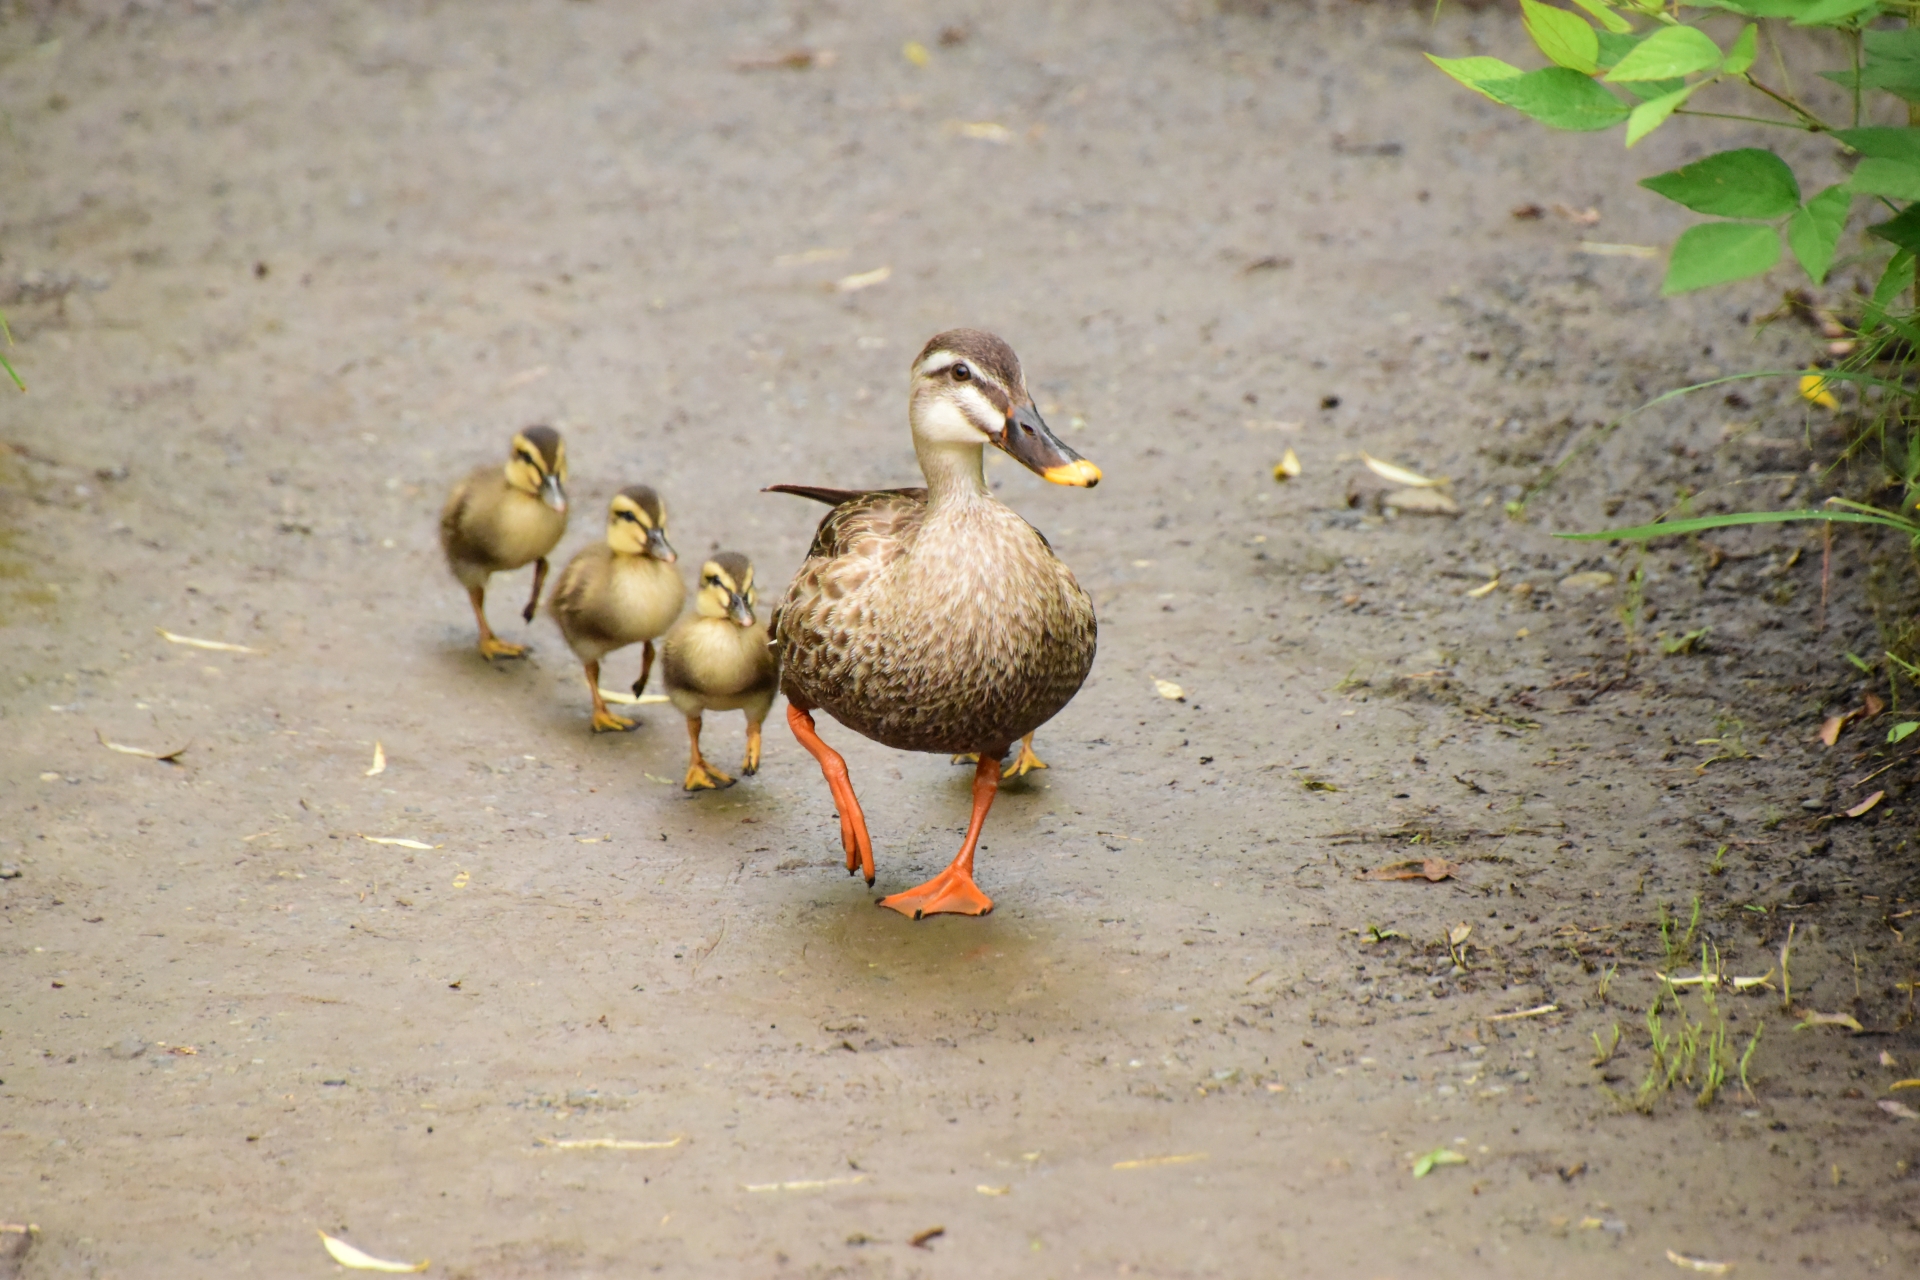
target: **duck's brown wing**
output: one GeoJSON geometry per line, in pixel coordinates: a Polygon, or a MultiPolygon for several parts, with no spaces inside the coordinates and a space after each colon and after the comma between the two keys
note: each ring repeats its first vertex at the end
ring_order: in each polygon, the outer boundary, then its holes
{"type": "Polygon", "coordinates": [[[885,558],[885,547],[903,548],[926,510],[927,491],[924,487],[863,491],[796,485],[774,485],[764,491],[795,494],[828,504],[834,508],[822,519],[808,553],[809,561],[854,556],[864,559],[878,552],[885,558]]]}

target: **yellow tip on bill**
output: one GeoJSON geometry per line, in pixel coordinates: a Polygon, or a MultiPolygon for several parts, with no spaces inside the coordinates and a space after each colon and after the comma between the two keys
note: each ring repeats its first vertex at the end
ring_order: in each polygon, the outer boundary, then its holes
{"type": "Polygon", "coordinates": [[[1090,461],[1083,458],[1045,469],[1042,473],[1043,478],[1052,483],[1081,487],[1094,487],[1103,477],[1099,467],[1090,461]]]}

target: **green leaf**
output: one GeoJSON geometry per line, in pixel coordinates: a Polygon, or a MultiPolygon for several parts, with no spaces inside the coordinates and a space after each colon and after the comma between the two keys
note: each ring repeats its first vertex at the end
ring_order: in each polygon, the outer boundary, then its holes
{"type": "Polygon", "coordinates": [[[1628,117],[1625,140],[1626,147],[1630,148],[1665,121],[1695,91],[1696,85],[1683,87],[1643,102],[1634,108],[1628,117]]]}
{"type": "Polygon", "coordinates": [[[1414,1179],[1423,1178],[1436,1167],[1451,1165],[1462,1165],[1468,1163],[1467,1156],[1448,1147],[1440,1147],[1421,1156],[1415,1162],[1412,1172],[1414,1179]]]}
{"type": "Polygon", "coordinates": [[[1872,126],[1834,131],[1832,136],[1863,156],[1910,161],[1920,164],[1920,129],[1909,127],[1872,126]]]}
{"type": "Polygon", "coordinates": [[[1911,61],[1920,60],[1920,28],[1908,27],[1904,28],[1866,31],[1862,33],[1864,51],[1869,61],[1911,61]]]}
{"type": "Polygon", "coordinates": [[[1537,46],[1556,65],[1590,75],[1597,71],[1598,39],[1592,26],[1576,15],[1537,0],[1520,0],[1524,25],[1537,46]]]}
{"type": "Polygon", "coordinates": [[[1744,26],[1727,53],[1721,68],[1724,73],[1731,75],[1743,75],[1752,67],[1757,54],[1757,27],[1750,22],[1744,26]]]}
{"type": "Polygon", "coordinates": [[[1877,0],[1808,0],[1794,18],[1793,25],[1802,27],[1821,26],[1837,26],[1857,18],[1862,22],[1877,14],[1877,0]]]}
{"type": "Polygon", "coordinates": [[[1627,20],[1612,9],[1605,0],[1573,0],[1576,5],[1585,10],[1602,24],[1608,32],[1618,35],[1625,34],[1633,29],[1627,20]]]}
{"type": "Polygon", "coordinates": [[[1838,242],[1846,223],[1853,195],[1845,184],[1836,184],[1816,195],[1795,213],[1787,228],[1787,241],[1796,258],[1816,284],[1822,284],[1831,266],[1838,242]]]}
{"type": "Polygon", "coordinates": [[[1481,56],[1447,59],[1428,54],[1429,61],[1458,82],[1495,101],[1500,101],[1482,87],[1486,82],[1522,76],[1521,69],[1496,58],[1481,56]]]}
{"type": "Polygon", "coordinates": [[[1794,211],[1801,199],[1798,184],[1790,168],[1772,150],[1745,148],[1716,153],[1672,171],[1644,179],[1638,184],[1697,212],[1719,217],[1765,219],[1778,218],[1794,211]]]}
{"type": "Polygon", "coordinates": [[[1869,312],[1884,312],[1885,307],[1898,295],[1910,289],[1914,282],[1915,254],[1911,251],[1903,248],[1893,256],[1876,285],[1869,307],[1869,312]]]}
{"type": "Polygon", "coordinates": [[[1896,744],[1902,741],[1920,728],[1920,722],[1909,721],[1895,724],[1889,730],[1887,740],[1890,744],[1896,744]]]}
{"type": "Polygon", "coordinates": [[[1555,537],[1570,540],[1607,540],[1642,541],[1654,538],[1736,526],[1806,520],[1821,520],[1840,523],[1863,523],[1887,526],[1914,533],[1914,526],[1894,518],[1852,512],[1800,509],[1796,510],[1765,512],[1742,512],[1661,522],[1624,529],[1575,533],[1554,533],[1555,537]]]}
{"type": "Polygon", "coordinates": [[[1711,38],[1695,28],[1683,26],[1669,26],[1656,31],[1638,44],[1609,71],[1605,78],[1609,82],[1656,80],[1683,76],[1719,65],[1722,59],[1721,51],[1711,38]]]}
{"type": "Polygon", "coordinates": [[[1644,34],[1630,32],[1618,33],[1609,30],[1596,33],[1598,48],[1597,62],[1601,68],[1606,69],[1615,65],[1645,38],[1644,34]]]}
{"type": "Polygon", "coordinates": [[[1889,62],[1868,65],[1857,76],[1852,70],[1819,72],[1819,75],[1849,89],[1878,90],[1890,93],[1908,102],[1920,102],[1920,64],[1905,62],[1889,62]]]}
{"type": "Polygon", "coordinates": [[[1608,128],[1626,118],[1630,111],[1619,99],[1589,77],[1567,68],[1551,67],[1509,78],[1481,81],[1473,87],[1550,127],[1572,131],[1593,131],[1608,128]]]}
{"type": "Polygon", "coordinates": [[[1710,222],[1691,227],[1677,239],[1670,256],[1668,271],[1661,291],[1666,297],[1765,273],[1778,262],[1781,252],[1779,235],[1772,227],[1762,224],[1727,222],[1710,222]]]}
{"type": "Polygon", "coordinates": [[[1861,194],[1886,196],[1908,201],[1920,199],[1920,164],[1909,160],[1868,157],[1860,162],[1846,184],[1854,191],[1861,194]]]}
{"type": "Polygon", "coordinates": [[[1805,8],[1809,0],[1688,0],[1697,7],[1716,8],[1758,18],[1791,18],[1805,8]]]}
{"type": "Polygon", "coordinates": [[[1920,205],[1910,205],[1893,218],[1885,222],[1867,227],[1870,233],[1895,245],[1911,254],[1920,253],[1920,205]]]}

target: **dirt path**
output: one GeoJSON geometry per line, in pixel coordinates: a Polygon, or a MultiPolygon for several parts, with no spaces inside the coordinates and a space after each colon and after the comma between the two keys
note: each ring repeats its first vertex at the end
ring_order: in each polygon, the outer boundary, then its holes
{"type": "MultiPolygon", "coordinates": [[[[1500,507],[1584,429],[1690,377],[1804,358],[1803,334],[1745,328],[1769,288],[1660,301],[1657,262],[1580,252],[1578,243],[1663,244],[1678,228],[1630,179],[1688,154],[1666,133],[1624,158],[1614,137],[1543,137],[1428,71],[1418,52],[1517,48],[1504,17],[1333,7],[1063,6],[1010,27],[985,6],[469,4],[160,6],[157,14],[0,21],[0,292],[32,394],[0,397],[0,804],[0,1217],[40,1226],[22,1276],[326,1275],[315,1227],[450,1276],[1672,1276],[1668,1250],[1762,1275],[1913,1274],[1920,1125],[1876,1105],[1920,1065],[1905,768],[1854,790],[1883,721],[1821,749],[1811,732],[1864,689],[1840,654],[1874,651],[1868,542],[1842,539],[1822,632],[1818,542],[1777,530],[1649,554],[1640,665],[1624,676],[1619,555],[1547,533],[1652,516],[1679,491],[1765,475],[1761,494],[1809,493],[1799,409],[1765,391],[1643,416],[1516,523],[1500,507]],[[721,794],[682,795],[682,728],[660,707],[630,736],[591,737],[575,665],[543,618],[530,662],[485,666],[433,536],[445,486],[532,420],[567,432],[580,546],[621,483],[656,484],[686,560],[724,544],[784,582],[818,511],[762,484],[909,482],[902,375],[926,335],[959,322],[995,328],[1019,349],[1045,412],[1108,476],[1096,492],[1053,489],[1008,465],[990,473],[1096,595],[1103,647],[1091,682],[1039,740],[1052,768],[1002,793],[980,861],[992,917],[907,923],[841,872],[827,791],[778,724],[761,775],[721,794]],[[1772,988],[1665,1011],[1663,1032],[1725,1027],[1717,1060],[1751,1074],[1699,1108],[1707,1052],[1646,1117],[1619,1106],[1649,1072],[1656,969],[1698,973],[1700,943],[1772,988]],[[1392,515],[1358,450],[1451,478],[1460,516],[1392,515]],[[1447,882],[1358,882],[1357,870],[1430,854],[1463,864],[1447,882]],[[1782,1013],[1778,953],[1792,926],[1792,1008],[1855,1017],[1862,1035],[1782,1013]],[[1508,217],[1525,202],[1599,210],[1598,226],[1508,217]],[[810,69],[735,69],[803,47],[835,55],[810,69]],[[1712,625],[1696,651],[1663,658],[1650,639],[1712,625]],[[187,748],[175,766],[107,750],[101,742],[187,748]],[[1442,1146],[1466,1159],[1415,1180],[1414,1158],[1442,1146]],[[596,1137],[673,1145],[616,1151],[551,1145],[596,1137]],[[1268,470],[1291,445],[1306,474],[1282,488],[1268,470]],[[156,628],[259,651],[183,648],[156,628]],[[1825,819],[1884,787],[1865,818],[1825,819]]],[[[967,771],[878,749],[828,725],[855,770],[891,891],[944,864],[965,820],[967,771]]],[[[708,729],[716,761],[738,758],[737,716],[708,729]]],[[[525,576],[495,595],[505,624],[525,576]]]]}

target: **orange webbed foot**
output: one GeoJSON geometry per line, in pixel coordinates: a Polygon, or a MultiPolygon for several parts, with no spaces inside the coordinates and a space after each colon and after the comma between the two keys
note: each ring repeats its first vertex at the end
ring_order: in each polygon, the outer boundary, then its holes
{"type": "Polygon", "coordinates": [[[594,732],[624,732],[632,729],[636,722],[616,715],[603,708],[595,711],[592,717],[592,728],[594,732]]]}
{"type": "Polygon", "coordinates": [[[1028,734],[1022,741],[1016,757],[1003,770],[1001,775],[1003,780],[1020,777],[1035,769],[1043,770],[1050,767],[1035,754],[1032,748],[1032,735],[1028,734]]]}
{"type": "Polygon", "coordinates": [[[503,658],[520,658],[525,656],[526,651],[525,647],[500,640],[496,637],[489,635],[479,641],[478,648],[483,657],[488,659],[503,658]]]}
{"type": "Polygon", "coordinates": [[[735,779],[721,772],[703,761],[697,761],[690,765],[684,780],[684,790],[693,791],[707,789],[720,789],[734,785],[735,779]]]}
{"type": "Polygon", "coordinates": [[[879,899],[877,905],[891,909],[918,920],[928,915],[947,913],[980,916],[990,912],[995,904],[978,887],[969,873],[950,866],[934,878],[915,888],[879,899]]]}

